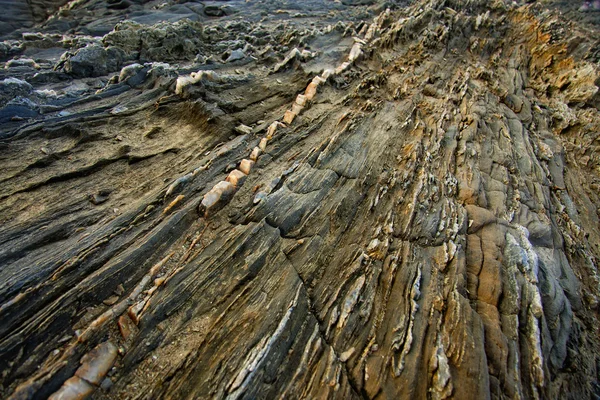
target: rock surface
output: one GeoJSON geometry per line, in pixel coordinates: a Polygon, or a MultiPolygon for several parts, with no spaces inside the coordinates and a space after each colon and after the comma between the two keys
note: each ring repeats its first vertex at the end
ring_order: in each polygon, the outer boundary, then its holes
{"type": "Polygon", "coordinates": [[[600,398],[599,276],[600,236],[599,52],[600,34],[594,16],[560,0],[517,4],[511,1],[463,0],[300,2],[279,0],[214,2],[77,0],[66,4],[43,22],[9,33],[0,47],[4,67],[0,74],[0,397],[12,399],[68,398],[121,399],[174,398],[431,398],[435,399],[600,398]]]}

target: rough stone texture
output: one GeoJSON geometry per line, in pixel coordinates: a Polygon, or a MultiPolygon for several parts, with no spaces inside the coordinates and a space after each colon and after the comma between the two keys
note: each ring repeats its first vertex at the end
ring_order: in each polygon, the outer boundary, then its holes
{"type": "Polygon", "coordinates": [[[61,6],[68,2],[68,0],[0,0],[0,6],[2,10],[0,14],[0,36],[10,34],[14,31],[23,28],[30,28],[36,23],[44,21],[55,11],[61,6]]]}
{"type": "Polygon", "coordinates": [[[56,398],[135,399],[158,398],[432,398],[436,399],[599,398],[600,337],[598,316],[600,237],[600,167],[597,46],[600,34],[588,15],[580,21],[558,0],[522,5],[500,0],[422,0],[411,2],[345,1],[341,2],[241,1],[194,3],[122,2],[72,2],[36,28],[39,32],[5,44],[20,59],[0,71],[3,93],[16,90],[21,101],[2,103],[0,137],[0,397],[18,399],[56,398]],[[62,26],[74,30],[63,37],[51,35],[62,26]],[[116,24],[126,8],[133,22],[116,24]],[[112,49],[120,54],[119,62],[106,54],[112,49]]]}

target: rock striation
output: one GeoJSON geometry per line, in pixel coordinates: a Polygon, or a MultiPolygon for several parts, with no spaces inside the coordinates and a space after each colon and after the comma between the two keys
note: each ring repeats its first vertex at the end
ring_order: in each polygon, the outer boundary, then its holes
{"type": "Polygon", "coordinates": [[[522,5],[503,0],[458,0],[300,2],[278,0],[210,2],[80,1],[70,2],[32,30],[0,42],[4,65],[0,78],[0,316],[0,397],[9,399],[286,398],[430,398],[435,399],[600,398],[599,276],[600,238],[600,106],[598,90],[600,32],[589,15],[578,21],[575,11],[555,0],[522,5]]]}

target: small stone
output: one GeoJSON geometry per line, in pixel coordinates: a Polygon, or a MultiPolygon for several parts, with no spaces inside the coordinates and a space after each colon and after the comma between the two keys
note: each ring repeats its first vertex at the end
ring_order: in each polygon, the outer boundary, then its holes
{"type": "Polygon", "coordinates": [[[215,192],[209,191],[209,192],[205,194],[202,201],[201,202],[201,208],[205,210],[207,214],[209,212],[208,211],[218,203],[221,197],[221,195],[220,194],[215,192]]]}
{"type": "Polygon", "coordinates": [[[14,59],[7,62],[5,67],[6,69],[22,67],[26,67],[35,69],[39,69],[41,67],[32,59],[26,58],[23,58],[19,59],[14,59]]]}
{"type": "Polygon", "coordinates": [[[255,196],[253,200],[253,204],[257,204],[268,196],[267,193],[263,192],[258,192],[255,196]]]}
{"type": "Polygon", "coordinates": [[[73,376],[66,381],[60,389],[51,395],[48,399],[49,400],[76,399],[85,399],[92,394],[95,388],[90,384],[77,376],[73,376]]]}
{"type": "Polygon", "coordinates": [[[18,96],[25,96],[33,92],[33,86],[27,82],[23,80],[11,77],[10,77],[0,81],[0,101],[5,97],[6,101],[13,99],[18,96]]]}
{"type": "Polygon", "coordinates": [[[249,134],[252,132],[252,128],[246,125],[242,124],[239,124],[234,130],[240,134],[249,134]]]}
{"type": "Polygon", "coordinates": [[[250,160],[246,159],[243,159],[240,163],[240,165],[239,170],[245,174],[248,175],[250,172],[254,164],[254,162],[250,160]]]}
{"type": "Polygon", "coordinates": [[[346,362],[354,353],[356,348],[352,347],[351,348],[341,354],[340,353],[340,358],[339,358],[341,362],[346,362]]]}
{"type": "Polygon", "coordinates": [[[234,185],[230,182],[224,181],[220,181],[213,187],[212,191],[214,191],[220,193],[222,197],[224,197],[227,199],[234,194],[235,190],[235,189],[234,185]]]}
{"type": "Polygon", "coordinates": [[[111,306],[117,303],[119,299],[119,296],[111,296],[103,301],[104,304],[108,306],[111,306]]]}
{"type": "Polygon", "coordinates": [[[259,157],[262,152],[260,148],[259,147],[255,147],[251,153],[250,155],[250,159],[255,162],[257,161],[259,157]]]}
{"type": "Polygon", "coordinates": [[[231,183],[237,188],[238,188],[242,185],[245,180],[247,176],[246,174],[237,169],[233,169],[225,180],[231,183]]]}
{"type": "Polygon", "coordinates": [[[349,62],[345,62],[336,68],[335,73],[337,75],[341,74],[343,72],[350,67],[351,63],[349,62]]]}
{"type": "Polygon", "coordinates": [[[219,208],[222,203],[229,201],[234,194],[236,188],[232,182],[226,181],[221,181],[214,186],[209,192],[205,194],[199,208],[200,213],[207,216],[213,211],[219,208]]]}
{"type": "Polygon", "coordinates": [[[305,91],[305,96],[306,100],[311,101],[313,100],[317,92],[317,90],[318,84],[314,82],[311,82],[307,87],[305,91]]]}
{"type": "Polygon", "coordinates": [[[299,105],[298,103],[294,103],[292,107],[292,113],[296,115],[296,116],[300,114],[303,109],[303,106],[299,105]]]}
{"type": "Polygon", "coordinates": [[[283,120],[283,122],[289,125],[290,124],[291,124],[296,116],[297,115],[293,113],[292,110],[287,110],[284,115],[283,120]]]}
{"type": "Polygon", "coordinates": [[[232,62],[243,59],[247,56],[246,55],[243,50],[238,50],[240,49],[232,51],[228,58],[226,60],[227,63],[232,62]]]}
{"type": "Polygon", "coordinates": [[[120,333],[126,341],[131,335],[133,333],[137,332],[138,329],[127,313],[125,313],[119,317],[117,323],[120,333]]]}
{"type": "Polygon", "coordinates": [[[113,71],[118,71],[125,55],[123,50],[116,47],[105,48],[98,44],[91,44],[86,47],[79,49],[73,56],[63,55],[66,59],[64,66],[66,72],[78,78],[93,77],[103,76],[113,71]]]}
{"type": "Polygon", "coordinates": [[[267,132],[266,138],[269,140],[273,138],[273,136],[275,133],[279,124],[277,121],[275,121],[268,127],[267,132]]]}
{"type": "Polygon", "coordinates": [[[114,115],[122,113],[128,110],[128,107],[122,106],[117,106],[110,110],[110,113],[114,115]]]}
{"type": "Polygon", "coordinates": [[[354,44],[351,50],[348,58],[350,62],[352,62],[358,59],[362,54],[362,45],[358,42],[354,44]]]}
{"type": "Polygon", "coordinates": [[[96,385],[100,384],[112,366],[117,356],[117,347],[110,342],[104,342],[97,346],[90,352],[83,356],[81,360],[82,364],[75,373],[76,376],[96,385]]]}
{"type": "Polygon", "coordinates": [[[110,190],[102,190],[97,193],[93,194],[92,193],[89,197],[90,201],[95,205],[98,205],[103,203],[107,201],[111,192],[110,190]]]}
{"type": "Polygon", "coordinates": [[[264,152],[265,151],[267,146],[268,140],[267,138],[262,138],[259,143],[259,149],[264,152]]]}
{"type": "Polygon", "coordinates": [[[326,80],[335,73],[333,69],[327,69],[321,74],[322,79],[326,80]]]}
{"type": "Polygon", "coordinates": [[[121,284],[119,284],[115,290],[114,289],[114,293],[118,296],[122,296],[125,291],[124,286],[121,284]]]}
{"type": "Polygon", "coordinates": [[[306,103],[307,100],[305,95],[299,94],[296,99],[295,102],[297,104],[302,107],[304,107],[306,103]]]}
{"type": "Polygon", "coordinates": [[[135,63],[122,68],[118,77],[118,82],[123,82],[132,77],[136,75],[139,71],[143,69],[142,65],[138,63],[135,63]]]}

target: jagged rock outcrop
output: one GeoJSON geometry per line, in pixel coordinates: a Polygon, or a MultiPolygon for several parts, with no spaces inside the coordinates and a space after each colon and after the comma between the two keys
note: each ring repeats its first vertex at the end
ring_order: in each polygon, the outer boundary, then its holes
{"type": "MultiPolygon", "coordinates": [[[[435,398],[595,398],[599,396],[600,339],[598,325],[600,233],[600,180],[597,27],[560,16],[557,2],[521,5],[501,0],[418,0],[409,5],[398,2],[265,2],[211,2],[197,9],[195,22],[156,22],[162,8],[131,3],[148,22],[125,22],[100,37],[52,36],[48,24],[40,26],[40,36],[7,43],[14,54],[26,47],[30,56],[7,62],[0,80],[1,160],[0,224],[0,396],[7,398],[435,398]],[[90,50],[106,63],[87,62],[78,74],[74,68],[90,50]]],[[[53,29],[84,10],[72,4],[51,18],[53,29]]],[[[78,27],[94,28],[83,18],[78,27]]],[[[182,4],[164,3],[171,11],[182,4]]]]}

